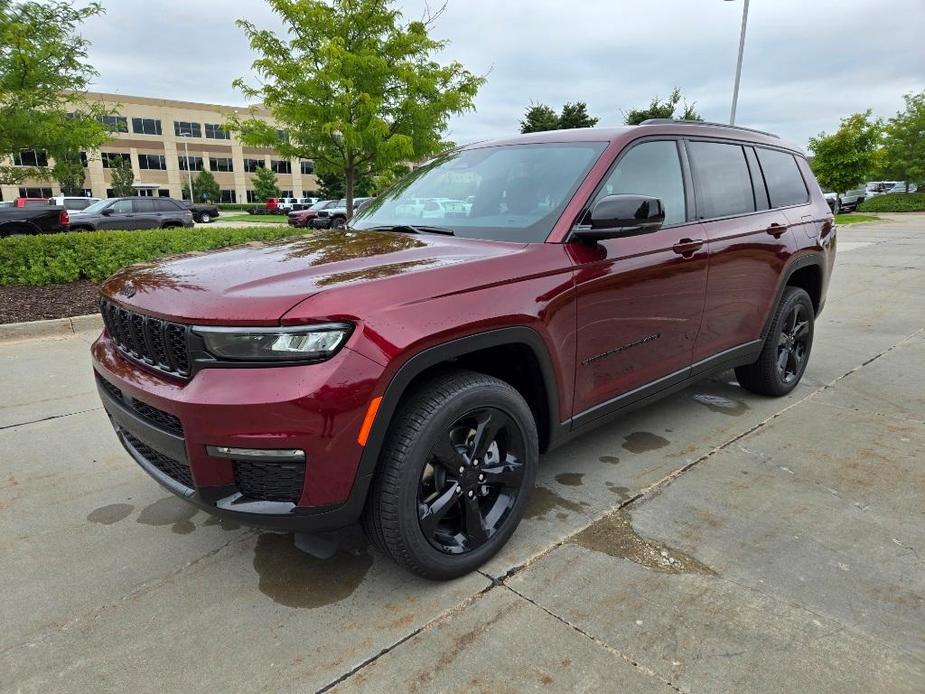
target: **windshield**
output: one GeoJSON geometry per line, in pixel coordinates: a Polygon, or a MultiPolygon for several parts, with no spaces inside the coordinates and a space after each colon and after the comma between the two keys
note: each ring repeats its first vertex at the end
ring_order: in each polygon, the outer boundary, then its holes
{"type": "Polygon", "coordinates": [[[450,152],[417,169],[370,203],[354,219],[352,226],[358,229],[407,225],[432,225],[451,228],[457,236],[476,238],[525,242],[543,242],[585,175],[604,148],[605,143],[577,143],[567,143],[495,146],[450,152]]]}
{"type": "Polygon", "coordinates": [[[98,213],[104,208],[112,201],[109,200],[101,200],[92,204],[80,211],[85,214],[93,214],[98,213]]]}

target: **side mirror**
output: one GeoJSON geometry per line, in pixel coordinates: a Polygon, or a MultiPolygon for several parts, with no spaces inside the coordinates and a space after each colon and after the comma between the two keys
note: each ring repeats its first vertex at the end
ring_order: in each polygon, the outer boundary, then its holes
{"type": "Polygon", "coordinates": [[[594,242],[606,239],[652,233],[660,229],[665,219],[664,207],[660,199],[654,197],[634,194],[606,195],[592,207],[590,227],[575,229],[573,235],[583,241],[594,242]]]}
{"type": "Polygon", "coordinates": [[[108,208],[103,209],[100,214],[103,216],[111,216],[114,214],[114,210],[110,207],[106,207],[108,208]]]}

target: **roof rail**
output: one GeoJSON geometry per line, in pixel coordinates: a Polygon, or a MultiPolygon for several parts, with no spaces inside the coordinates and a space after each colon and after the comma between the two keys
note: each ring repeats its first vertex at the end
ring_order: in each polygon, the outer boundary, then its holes
{"type": "Polygon", "coordinates": [[[683,125],[701,125],[719,127],[757,133],[778,139],[780,139],[778,135],[766,131],[735,125],[720,123],[703,121],[663,118],[653,118],[641,122],[640,125],[668,124],[683,125]]]}

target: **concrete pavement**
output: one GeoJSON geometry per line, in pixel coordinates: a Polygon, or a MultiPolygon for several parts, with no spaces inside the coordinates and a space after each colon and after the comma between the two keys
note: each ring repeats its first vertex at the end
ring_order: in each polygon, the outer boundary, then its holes
{"type": "Polygon", "coordinates": [[[354,533],[336,559],[321,562],[294,551],[290,538],[219,523],[168,495],[142,473],[119,447],[98,404],[86,350],[93,335],[0,344],[0,582],[0,691],[188,691],[205,687],[231,690],[444,691],[921,691],[925,673],[925,311],[925,216],[895,217],[878,224],[842,228],[837,267],[805,380],[789,397],[778,400],[749,395],[725,373],[577,440],[544,458],[527,517],[510,543],[483,571],[444,585],[418,580],[396,568],[354,533]]]}

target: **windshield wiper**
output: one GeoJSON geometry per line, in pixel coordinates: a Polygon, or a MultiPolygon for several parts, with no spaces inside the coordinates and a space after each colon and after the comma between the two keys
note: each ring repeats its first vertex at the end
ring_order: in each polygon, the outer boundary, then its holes
{"type": "Polygon", "coordinates": [[[443,227],[402,224],[397,225],[388,225],[369,227],[362,230],[385,231],[404,233],[431,233],[452,236],[456,234],[452,229],[443,227]]]}

